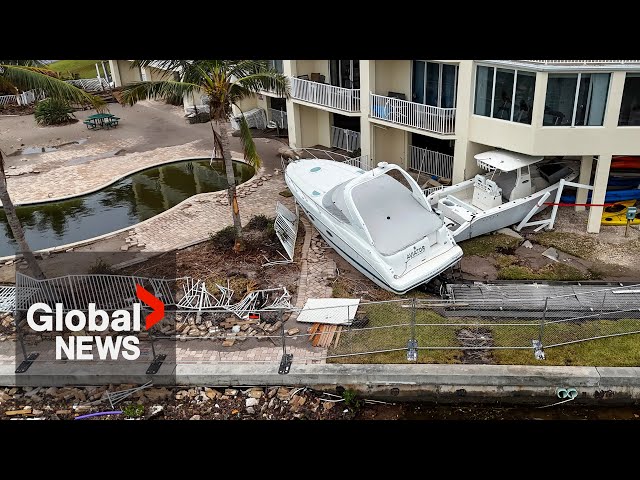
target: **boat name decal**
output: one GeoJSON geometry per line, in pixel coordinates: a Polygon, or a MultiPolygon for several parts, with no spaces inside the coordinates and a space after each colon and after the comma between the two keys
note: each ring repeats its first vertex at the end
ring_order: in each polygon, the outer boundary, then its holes
{"type": "Polygon", "coordinates": [[[426,248],[424,244],[420,247],[413,246],[413,251],[407,254],[407,261],[412,259],[417,256],[425,252],[426,248]]]}

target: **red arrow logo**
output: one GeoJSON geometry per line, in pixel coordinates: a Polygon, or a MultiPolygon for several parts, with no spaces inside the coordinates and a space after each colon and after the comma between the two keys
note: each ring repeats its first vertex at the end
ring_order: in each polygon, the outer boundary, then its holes
{"type": "Polygon", "coordinates": [[[154,325],[164,318],[165,308],[164,303],[155,296],[140,285],[136,283],[136,296],[143,302],[152,308],[153,311],[145,317],[145,329],[148,330],[154,325]]]}

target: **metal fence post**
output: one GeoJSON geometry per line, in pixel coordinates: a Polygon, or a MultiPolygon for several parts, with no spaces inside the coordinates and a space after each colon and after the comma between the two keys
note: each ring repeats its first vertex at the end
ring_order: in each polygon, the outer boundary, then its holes
{"type": "Polygon", "coordinates": [[[416,299],[417,298],[413,297],[412,302],[411,314],[410,329],[410,338],[407,345],[407,361],[415,362],[417,360],[418,350],[417,352],[418,344],[416,337],[415,325],[416,321],[416,309],[417,311],[416,299]]]}
{"type": "Polygon", "coordinates": [[[276,311],[278,312],[277,318],[281,323],[281,338],[283,353],[280,364],[278,374],[288,374],[292,363],[293,354],[287,353],[286,350],[285,333],[285,329],[283,319],[283,310],[284,309],[280,308],[276,311]]]}
{"type": "Polygon", "coordinates": [[[544,360],[545,358],[542,341],[544,332],[544,323],[545,323],[548,306],[548,301],[549,297],[546,297],[545,300],[543,315],[540,323],[539,336],[538,340],[532,340],[532,344],[533,346],[535,358],[539,360],[544,360]]]}

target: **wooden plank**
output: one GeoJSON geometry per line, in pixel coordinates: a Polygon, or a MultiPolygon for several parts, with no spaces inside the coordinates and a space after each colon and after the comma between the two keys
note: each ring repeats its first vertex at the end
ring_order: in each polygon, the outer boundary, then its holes
{"type": "Polygon", "coordinates": [[[318,329],[316,330],[316,334],[313,336],[312,341],[312,346],[318,346],[319,341],[320,341],[323,330],[324,325],[319,325],[318,329]]]}
{"type": "Polygon", "coordinates": [[[339,326],[337,330],[337,332],[334,343],[333,347],[336,348],[337,348],[340,337],[342,330],[342,326],[339,326]]]}
{"type": "Polygon", "coordinates": [[[320,325],[321,324],[315,323],[314,323],[311,327],[309,331],[310,337],[309,335],[309,340],[313,345],[313,339],[314,341],[315,334],[318,329],[320,325]]]}

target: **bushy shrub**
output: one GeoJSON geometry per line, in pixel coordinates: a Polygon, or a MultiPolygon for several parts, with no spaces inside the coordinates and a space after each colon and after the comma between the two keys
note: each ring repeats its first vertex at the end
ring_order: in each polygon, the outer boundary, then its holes
{"type": "Polygon", "coordinates": [[[72,109],[67,102],[57,100],[49,98],[38,103],[35,109],[34,115],[37,123],[44,126],[51,125],[57,125],[69,123],[75,120],[72,109]]]}
{"type": "Polygon", "coordinates": [[[235,242],[235,230],[233,226],[228,226],[214,234],[210,234],[210,239],[214,244],[217,248],[224,249],[229,249],[233,247],[235,242]]]}

